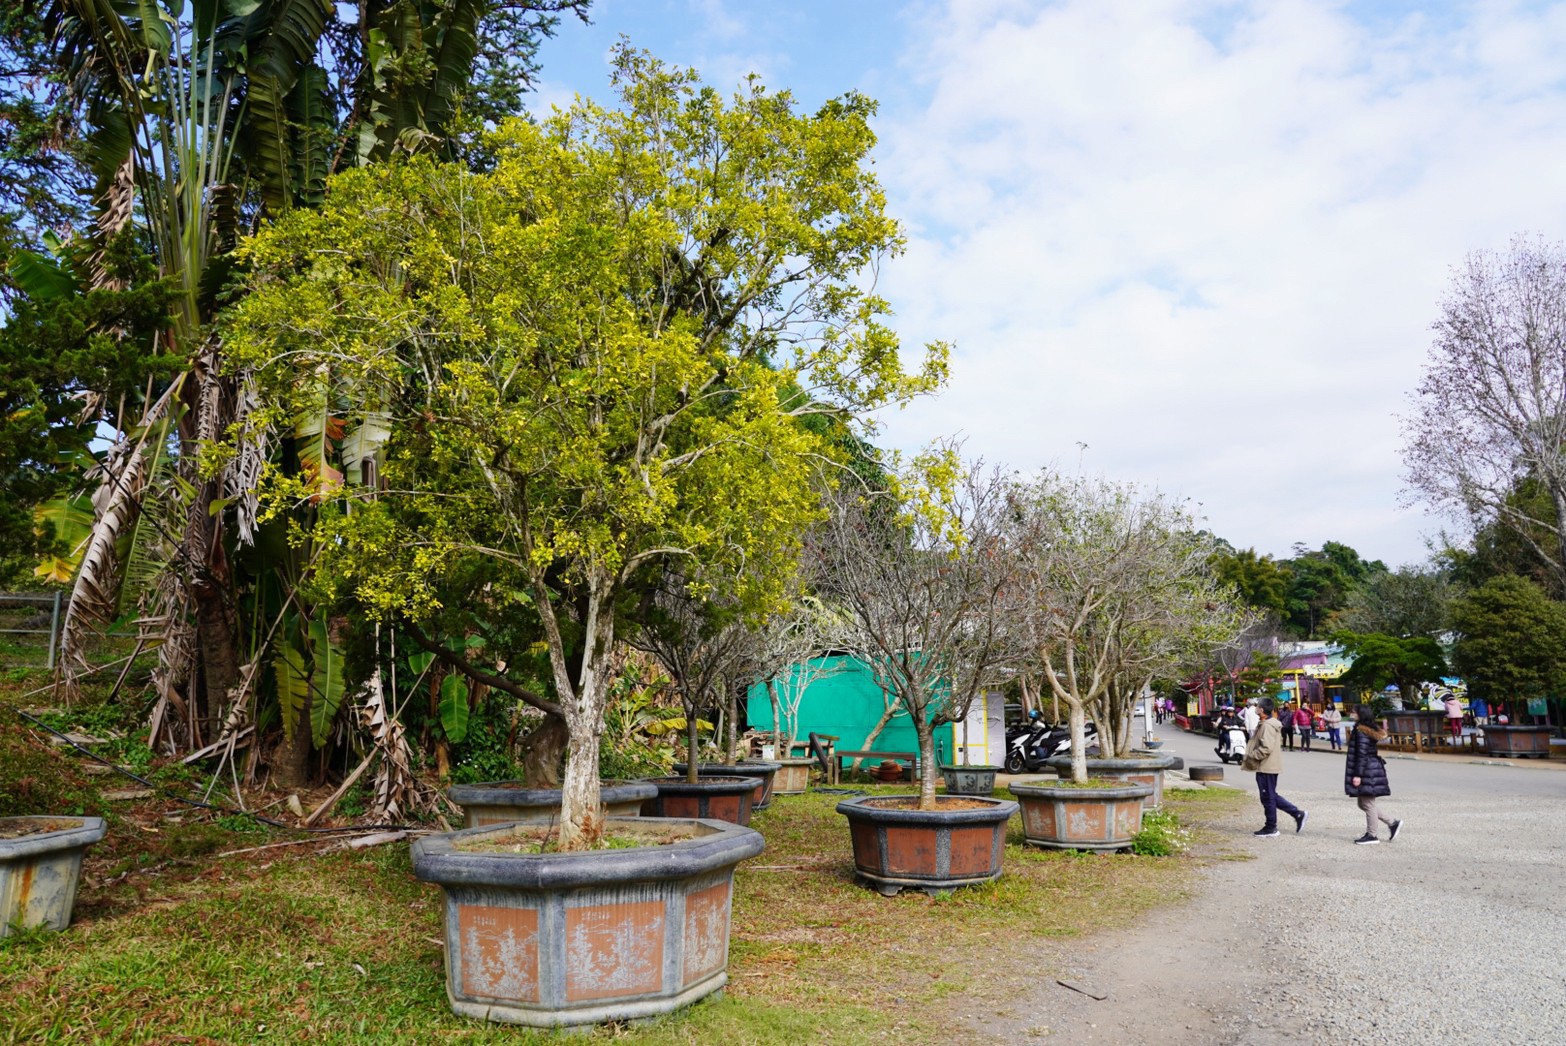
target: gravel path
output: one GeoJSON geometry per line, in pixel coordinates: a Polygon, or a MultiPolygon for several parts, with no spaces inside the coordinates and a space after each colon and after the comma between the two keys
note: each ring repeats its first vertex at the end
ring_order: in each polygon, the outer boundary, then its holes
{"type": "Polygon", "coordinates": [[[1566,807],[1559,802],[1514,796],[1430,799],[1391,797],[1385,806],[1407,822],[1396,843],[1357,847],[1349,841],[1363,830],[1363,818],[1351,800],[1339,794],[1302,793],[1290,797],[1312,812],[1303,834],[1253,841],[1260,855],[1250,880],[1271,885],[1264,892],[1274,907],[1256,957],[1273,975],[1272,1006],[1224,1015],[1228,1041],[1420,1044],[1566,1043],[1566,863],[1566,807]],[[1302,918],[1292,919],[1275,904],[1286,893],[1301,899],[1302,918]]]}
{"type": "Polygon", "coordinates": [[[1256,860],[1214,862],[1205,874],[1206,888],[1193,902],[1164,910],[1136,929],[1068,946],[1042,942],[1034,958],[1041,976],[998,1015],[993,1009],[968,1023],[976,1038],[988,1041],[1271,1045],[1289,1043],[1366,1044],[1566,1044],[1566,804],[1554,798],[1497,794],[1480,797],[1397,795],[1384,801],[1389,812],[1407,822],[1396,843],[1357,847],[1351,841],[1364,830],[1363,815],[1343,793],[1289,788],[1286,773],[1281,791],[1311,814],[1304,831],[1265,840],[1249,836],[1261,819],[1254,801],[1216,827],[1236,854],[1255,853],[1256,860]],[[1110,995],[1099,1001],[1057,986],[1055,977],[1075,978],[1110,995]]]}

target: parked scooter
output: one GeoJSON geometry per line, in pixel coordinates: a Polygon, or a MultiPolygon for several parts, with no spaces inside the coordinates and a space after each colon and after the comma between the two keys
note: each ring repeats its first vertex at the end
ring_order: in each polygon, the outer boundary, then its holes
{"type": "MultiPolygon", "coordinates": [[[[1010,774],[1034,773],[1043,771],[1047,759],[1071,753],[1071,739],[1069,726],[1065,724],[1045,724],[1041,718],[1035,718],[1030,724],[1007,731],[1004,770],[1010,774]]],[[[1096,727],[1090,722],[1085,725],[1084,743],[1090,746],[1096,742],[1096,727]]]]}
{"type": "Polygon", "coordinates": [[[1218,728],[1218,744],[1214,751],[1223,763],[1232,761],[1237,764],[1243,760],[1248,741],[1248,737],[1244,728],[1237,719],[1230,717],[1230,721],[1221,723],[1218,728]]]}

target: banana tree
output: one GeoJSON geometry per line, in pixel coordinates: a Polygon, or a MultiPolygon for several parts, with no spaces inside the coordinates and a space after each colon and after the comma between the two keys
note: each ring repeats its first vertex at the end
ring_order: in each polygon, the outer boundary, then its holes
{"type": "MultiPolygon", "coordinates": [[[[360,483],[390,429],[373,411],[360,411],[360,424],[344,430],[335,403],[323,402],[285,419],[268,418],[252,379],[228,365],[212,326],[239,236],[266,215],[319,205],[330,170],[444,143],[457,99],[489,46],[531,53],[530,42],[551,31],[561,11],[582,12],[587,0],[365,0],[352,8],[320,0],[46,0],[38,5],[53,65],[63,73],[95,185],[93,286],[114,286],[111,243],[126,228],[142,236],[176,298],[162,343],[183,365],[131,400],[141,415],[115,429],[113,444],[96,467],[99,512],[75,579],[60,684],[68,699],[76,685],[86,640],[132,598],[145,642],[159,651],[154,740],[189,748],[236,722],[231,710],[257,698],[253,683],[290,661],[280,617],[285,605],[315,621],[292,576],[261,622],[245,620],[263,601],[253,594],[275,566],[238,551],[260,540],[255,491],[267,463],[293,470],[318,496],[338,483],[360,483]],[[235,453],[221,458],[209,453],[220,437],[238,433],[235,453]],[[167,441],[150,441],[145,432],[172,425],[167,441]],[[144,482],[162,468],[169,482],[144,482]],[[512,30],[495,37],[497,19],[512,30]]],[[[297,747],[320,734],[304,718],[333,704],[289,701],[283,725],[297,747]]]]}

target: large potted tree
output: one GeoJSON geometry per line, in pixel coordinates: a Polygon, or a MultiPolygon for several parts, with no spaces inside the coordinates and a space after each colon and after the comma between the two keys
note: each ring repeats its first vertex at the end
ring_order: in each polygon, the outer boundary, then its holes
{"type": "MultiPolygon", "coordinates": [[[[636,840],[646,819],[606,820],[600,801],[599,746],[620,639],[644,592],[672,563],[726,575],[745,613],[759,617],[786,594],[805,525],[820,513],[814,475],[838,451],[808,415],[834,414],[842,424],[937,385],[943,348],[921,373],[905,373],[879,301],[858,274],[899,245],[869,165],[871,102],[852,94],[808,117],[755,82],[730,101],[643,53],[621,46],[615,54],[616,109],[581,102],[537,124],[513,120],[491,137],[492,165],[482,172],[420,159],[337,177],[321,211],[286,213],[245,248],[254,286],[224,332],[229,362],[269,398],[259,423],[282,424],[325,401],[348,432],[376,411],[392,434],[377,453],[378,485],[351,498],[325,474],[306,486],[267,476],[264,498],[316,504],[313,587],[322,598],[350,599],[372,617],[416,627],[450,598],[467,599],[498,628],[511,618],[537,623],[543,676],[566,731],[560,818],[537,847],[506,825],[426,838],[413,846],[414,873],[444,889],[447,990],[454,1009],[506,1021],[559,1027],[664,1013],[724,985],[732,869],[761,846],[751,829],[709,821],[662,822],[685,839],[602,850],[606,829],[636,840]],[[452,592],[450,579],[471,576],[480,563],[489,571],[483,592],[452,592]]],[[[482,671],[504,680],[528,661],[532,650],[484,650],[482,671]]]]}
{"type": "Polygon", "coordinates": [[[857,874],[885,895],[909,888],[937,891],[999,878],[1007,824],[1017,805],[1008,799],[936,795],[939,772],[933,736],[938,725],[961,720],[979,693],[998,683],[1017,652],[1010,622],[1008,559],[1000,534],[1008,484],[998,473],[951,472],[956,466],[949,450],[942,450],[919,473],[893,479],[900,495],[845,486],[831,498],[831,513],[811,543],[817,583],[826,598],[844,608],[860,659],[869,666],[880,686],[906,710],[918,738],[918,795],[903,797],[869,796],[845,800],[836,808],[849,819],[857,874]]]}
{"type": "Polygon", "coordinates": [[[1143,807],[1160,801],[1163,771],[1174,762],[1171,756],[1132,752],[1134,707],[1152,682],[1208,657],[1214,647],[1233,641],[1243,623],[1208,566],[1211,549],[1184,505],[1158,494],[1098,479],[1045,474],[1014,490],[1009,517],[1009,545],[1019,561],[1017,586],[1026,606],[1018,625],[1026,631],[1037,674],[1067,709],[1073,747],[1070,756],[1049,761],[1063,779],[1012,784],[1011,791],[1022,802],[1026,842],[1046,848],[1122,849],[1140,829],[1143,807]],[[1084,734],[1089,715],[1097,726],[1099,758],[1088,758],[1084,734]]]}

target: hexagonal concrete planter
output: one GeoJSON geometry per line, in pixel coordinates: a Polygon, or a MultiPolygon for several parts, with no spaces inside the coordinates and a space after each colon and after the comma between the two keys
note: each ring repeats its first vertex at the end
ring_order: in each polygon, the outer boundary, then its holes
{"type": "Polygon", "coordinates": [[[989,796],[993,793],[997,773],[1001,771],[1003,767],[984,765],[942,765],[940,768],[948,795],[989,796]]]}
{"type": "Polygon", "coordinates": [[[1153,793],[1150,785],[1131,783],[1118,787],[1079,787],[1068,783],[1040,779],[1024,783],[1014,783],[1007,789],[1016,797],[1022,808],[1025,841],[1031,845],[1050,849],[1117,850],[1129,847],[1133,838],[1141,829],[1143,801],[1153,793]]]}
{"type": "MultiPolygon", "coordinates": [[[[1144,801],[1144,808],[1149,809],[1162,805],[1164,786],[1164,770],[1172,768],[1180,761],[1176,756],[1159,753],[1148,753],[1127,758],[1087,758],[1086,764],[1089,777],[1116,779],[1129,783],[1145,785],[1152,789],[1151,793],[1144,801]]],[[[1069,756],[1049,759],[1045,763],[1062,778],[1068,778],[1071,773],[1071,762],[1069,756]]]]}
{"type": "Polygon", "coordinates": [[[848,819],[852,838],[856,873],[887,897],[909,888],[931,892],[991,881],[999,877],[1009,819],[1019,806],[1011,800],[976,797],[953,797],[949,806],[930,811],[917,810],[917,797],[864,796],[845,800],[835,808],[848,819]]]}
{"type": "Polygon", "coordinates": [[[1487,752],[1495,756],[1548,758],[1550,753],[1549,742],[1554,730],[1547,726],[1515,725],[1487,725],[1482,728],[1487,752]]]}
{"type": "Polygon", "coordinates": [[[39,928],[62,930],[70,924],[85,848],[105,836],[105,823],[101,817],[0,817],[0,936],[8,935],[14,926],[26,929],[39,928]]]}
{"type": "MultiPolygon", "coordinates": [[[[698,764],[698,775],[702,777],[742,776],[761,779],[765,784],[753,802],[753,810],[764,810],[771,802],[777,773],[783,765],[775,761],[753,760],[743,760],[732,765],[722,764],[698,764]]],[[[675,762],[674,769],[677,774],[685,774],[688,764],[675,762]]]]}
{"type": "Polygon", "coordinates": [[[480,828],[423,838],[412,846],[413,869],[420,879],[440,885],[445,893],[445,940],[447,992],[452,1009],[460,1015],[539,1027],[567,1027],[662,1016],[721,989],[726,984],[733,872],[737,863],[762,851],[765,842],[755,830],[716,820],[649,821],[642,818],[615,818],[606,823],[612,833],[683,834],[676,842],[574,853],[464,852],[461,841],[506,835],[510,826],[480,828]]]}
{"type": "Polygon", "coordinates": [[[735,776],[700,776],[695,783],[683,777],[652,778],[646,782],[657,786],[658,794],[643,802],[642,815],[646,817],[683,818],[713,818],[741,825],[749,825],[755,799],[764,785],[759,778],[735,776]]]}
{"type": "MultiPolygon", "coordinates": [[[[559,819],[562,796],[561,789],[529,789],[519,782],[500,781],[451,786],[446,795],[464,810],[464,828],[470,828],[507,823],[553,823],[559,819]]],[[[601,802],[607,817],[638,816],[643,802],[657,794],[656,786],[640,781],[606,781],[601,783],[601,802]]]]}

